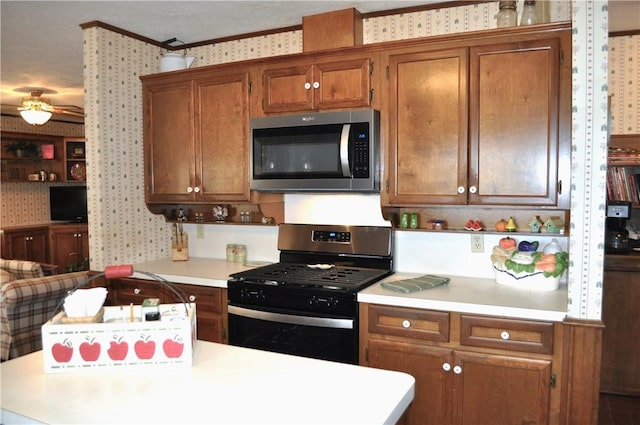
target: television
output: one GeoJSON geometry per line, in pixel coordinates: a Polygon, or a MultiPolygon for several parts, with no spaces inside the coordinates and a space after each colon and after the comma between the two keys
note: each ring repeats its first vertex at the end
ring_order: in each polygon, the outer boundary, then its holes
{"type": "Polygon", "coordinates": [[[88,218],[87,199],[87,191],[86,186],[50,186],[49,196],[50,206],[50,217],[52,221],[62,221],[78,223],[86,223],[88,218]]]}

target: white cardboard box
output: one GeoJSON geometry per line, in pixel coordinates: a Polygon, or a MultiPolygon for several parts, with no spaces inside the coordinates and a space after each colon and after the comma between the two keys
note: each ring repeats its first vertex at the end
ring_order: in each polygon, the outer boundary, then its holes
{"type": "Polygon", "coordinates": [[[192,366],[196,337],[196,317],[195,304],[161,304],[160,309],[163,319],[159,321],[141,321],[141,306],[133,306],[133,316],[135,321],[130,321],[130,307],[104,307],[103,323],[61,323],[65,313],[61,312],[42,326],[43,355],[45,372],[50,373],[73,372],[110,368],[173,365],[192,366]],[[185,308],[188,308],[188,316],[184,315],[185,308]]]}

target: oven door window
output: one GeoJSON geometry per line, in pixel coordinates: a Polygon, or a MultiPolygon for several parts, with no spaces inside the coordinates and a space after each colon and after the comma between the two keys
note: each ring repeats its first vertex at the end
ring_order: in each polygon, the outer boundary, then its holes
{"type": "Polygon", "coordinates": [[[357,341],[357,328],[354,320],[348,319],[337,319],[315,318],[278,313],[274,313],[229,306],[229,343],[233,345],[281,353],[354,364],[358,364],[357,341]]]}
{"type": "Polygon", "coordinates": [[[267,129],[254,129],[253,134],[253,167],[254,179],[326,178],[350,177],[348,143],[348,130],[343,134],[345,125],[336,124],[330,125],[267,129]]]}

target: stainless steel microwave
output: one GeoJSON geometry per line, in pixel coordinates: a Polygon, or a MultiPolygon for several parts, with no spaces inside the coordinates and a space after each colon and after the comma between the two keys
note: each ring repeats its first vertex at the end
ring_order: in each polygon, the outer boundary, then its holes
{"type": "Polygon", "coordinates": [[[251,147],[250,152],[250,186],[252,190],[278,192],[379,192],[380,170],[379,139],[379,111],[369,109],[334,112],[316,112],[307,114],[264,117],[251,119],[250,126],[251,147]]]}

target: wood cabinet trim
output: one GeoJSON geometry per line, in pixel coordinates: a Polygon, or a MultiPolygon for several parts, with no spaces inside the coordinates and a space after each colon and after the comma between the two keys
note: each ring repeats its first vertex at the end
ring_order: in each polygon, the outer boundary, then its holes
{"type": "Polygon", "coordinates": [[[369,308],[369,316],[368,320],[370,333],[385,334],[398,336],[408,338],[413,338],[430,341],[449,342],[449,313],[443,312],[402,308],[390,308],[375,305],[369,308]]]}

